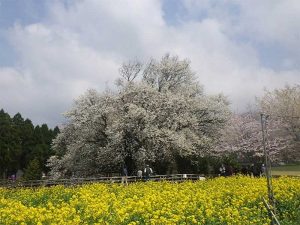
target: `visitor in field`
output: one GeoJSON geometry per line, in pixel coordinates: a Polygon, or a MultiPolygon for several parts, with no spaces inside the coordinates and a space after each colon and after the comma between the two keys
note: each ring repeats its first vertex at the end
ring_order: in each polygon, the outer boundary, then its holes
{"type": "Polygon", "coordinates": [[[145,170],[144,168],[145,180],[148,181],[149,180],[151,175],[153,172],[152,167],[151,169],[149,165],[146,165],[145,170]]]}
{"type": "Polygon", "coordinates": [[[138,170],[137,172],[137,176],[138,180],[141,180],[142,178],[143,173],[142,170],[138,170]]]}
{"type": "Polygon", "coordinates": [[[261,169],[259,165],[260,164],[254,164],[252,172],[254,177],[259,177],[261,173],[261,169]]]}
{"type": "Polygon", "coordinates": [[[232,176],[234,173],[233,167],[231,165],[227,165],[225,168],[226,171],[225,172],[226,176],[232,176]]]}
{"type": "Polygon", "coordinates": [[[265,176],[266,173],[264,172],[266,172],[266,168],[264,164],[262,164],[261,169],[261,176],[265,176]]]}
{"type": "Polygon", "coordinates": [[[122,178],[122,179],[121,183],[124,184],[128,185],[128,171],[126,165],[123,165],[121,172],[122,178]]]}
{"type": "Polygon", "coordinates": [[[226,170],[224,164],[222,164],[219,169],[219,171],[221,176],[225,176],[226,172],[226,170]]]}

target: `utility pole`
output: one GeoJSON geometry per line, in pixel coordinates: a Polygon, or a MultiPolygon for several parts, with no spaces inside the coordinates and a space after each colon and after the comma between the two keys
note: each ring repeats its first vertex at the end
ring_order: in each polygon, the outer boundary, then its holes
{"type": "MultiPolygon", "coordinates": [[[[267,180],[268,195],[269,205],[273,207],[274,213],[275,215],[275,201],[273,192],[272,181],[271,168],[271,164],[269,156],[269,151],[266,146],[267,138],[267,121],[269,117],[269,115],[266,115],[262,113],[261,116],[262,135],[263,143],[263,147],[265,166],[265,173],[267,180]]],[[[269,217],[271,221],[271,225],[275,224],[275,222],[271,212],[269,212],[269,217]]]]}

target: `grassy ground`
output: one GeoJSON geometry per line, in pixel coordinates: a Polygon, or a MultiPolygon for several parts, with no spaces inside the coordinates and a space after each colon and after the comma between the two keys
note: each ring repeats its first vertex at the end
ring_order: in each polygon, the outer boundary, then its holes
{"type": "Polygon", "coordinates": [[[274,167],[272,167],[272,175],[285,175],[296,176],[300,176],[300,164],[292,164],[294,165],[289,165],[274,167]]]}

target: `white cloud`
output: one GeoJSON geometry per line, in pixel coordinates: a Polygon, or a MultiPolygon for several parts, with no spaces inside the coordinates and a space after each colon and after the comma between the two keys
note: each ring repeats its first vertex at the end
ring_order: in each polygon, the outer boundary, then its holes
{"type": "MultiPolygon", "coordinates": [[[[191,15],[202,10],[206,11],[208,16],[200,21],[194,20],[183,21],[176,26],[170,26],[164,21],[161,1],[107,1],[89,0],[77,1],[72,5],[67,7],[57,2],[51,2],[48,17],[39,23],[25,26],[17,25],[10,29],[9,34],[10,39],[19,57],[16,68],[0,68],[0,96],[6,96],[0,99],[1,106],[14,113],[18,111],[24,112],[37,123],[46,122],[52,125],[63,120],[60,114],[70,107],[72,100],[89,88],[104,89],[107,85],[111,86],[118,75],[118,67],[124,61],[135,58],[147,59],[152,56],[160,57],[167,52],[191,59],[193,69],[197,72],[199,79],[205,86],[206,90],[210,93],[222,92],[229,97],[233,104],[233,108],[243,109],[256,96],[262,93],[263,87],[273,88],[282,86],[288,83],[299,83],[299,71],[295,69],[276,71],[270,68],[265,68],[261,63],[258,54],[259,49],[250,41],[240,41],[235,35],[245,35],[250,38],[253,32],[253,42],[272,40],[285,43],[290,47],[299,45],[289,36],[299,24],[295,22],[292,26],[277,29],[271,25],[272,19],[262,21],[263,25],[251,20],[265,10],[266,15],[276,21],[281,11],[286,9],[287,5],[283,3],[270,12],[258,4],[248,5],[241,1],[236,1],[244,14],[232,14],[220,10],[227,4],[221,4],[217,7],[212,7],[209,1],[201,1],[202,5],[189,0],[187,6],[191,15]],[[241,22],[235,23],[236,18],[240,18],[241,22]],[[269,27],[265,31],[262,27],[269,27]]],[[[293,12],[290,18],[287,12],[282,25],[294,19],[297,15],[293,12]]],[[[298,60],[292,57],[284,62],[289,68],[298,60]]]]}
{"type": "MultiPolygon", "coordinates": [[[[285,55],[295,58],[294,61],[300,62],[300,55],[298,50],[300,46],[299,37],[300,39],[300,5],[298,0],[263,0],[228,0],[222,1],[200,0],[184,0],[183,4],[187,11],[191,19],[196,18],[200,12],[205,12],[206,17],[214,18],[222,22],[224,26],[224,32],[233,39],[245,39],[245,41],[262,46],[270,46],[279,50],[284,51],[285,55]]],[[[289,58],[282,61],[288,60],[291,61],[291,59],[289,58]]],[[[282,66],[285,66],[283,62],[282,66]]]]}

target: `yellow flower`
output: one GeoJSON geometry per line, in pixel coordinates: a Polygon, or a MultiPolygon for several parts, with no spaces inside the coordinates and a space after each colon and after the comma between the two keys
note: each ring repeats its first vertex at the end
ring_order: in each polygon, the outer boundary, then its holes
{"type": "MultiPolygon", "coordinates": [[[[269,223],[267,211],[261,200],[263,196],[267,197],[266,181],[262,178],[238,177],[220,178],[198,182],[171,183],[165,182],[156,183],[152,182],[132,184],[125,188],[119,185],[94,184],[68,188],[62,186],[34,189],[17,189],[13,190],[0,188],[0,218],[1,224],[100,224],[118,224],[122,223],[131,224],[202,224],[206,223],[244,224],[244,220],[249,224],[265,224],[269,223]]],[[[278,207],[283,207],[279,210],[281,222],[294,223],[300,215],[298,210],[300,195],[300,184],[299,179],[285,177],[273,180],[274,192],[278,207]]]]}

